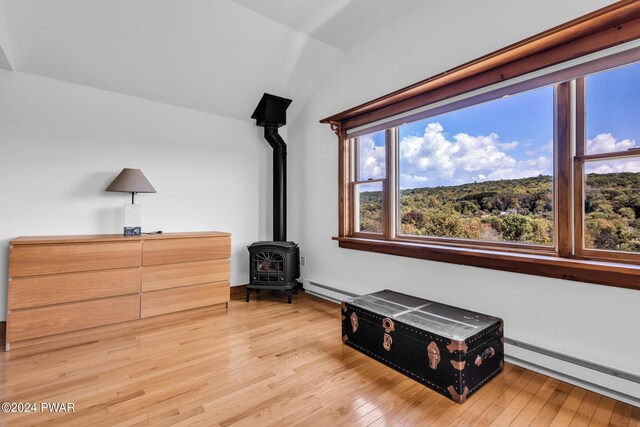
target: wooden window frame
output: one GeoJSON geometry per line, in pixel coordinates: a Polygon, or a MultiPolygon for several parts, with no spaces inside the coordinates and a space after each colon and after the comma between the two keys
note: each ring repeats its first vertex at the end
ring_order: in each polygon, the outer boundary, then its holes
{"type": "Polygon", "coordinates": [[[351,155],[348,163],[350,170],[349,175],[350,179],[348,183],[349,187],[349,196],[351,203],[348,215],[352,230],[352,236],[357,237],[374,238],[381,238],[388,239],[390,236],[390,215],[388,207],[390,203],[389,196],[390,192],[389,183],[389,170],[390,130],[385,130],[385,176],[382,178],[363,180],[358,180],[360,159],[359,138],[365,134],[349,139],[351,140],[347,143],[351,145],[350,149],[351,155]],[[380,233],[357,231],[355,225],[355,216],[357,200],[355,196],[355,186],[363,184],[369,184],[378,182],[382,183],[382,232],[380,233]]]}
{"type": "MultiPolygon", "coordinates": [[[[559,159],[555,153],[566,153],[557,145],[570,143],[554,134],[553,173],[553,179],[552,188],[554,200],[554,236],[552,245],[540,245],[517,242],[503,242],[432,236],[409,235],[400,233],[401,228],[400,205],[398,201],[391,209],[396,209],[396,221],[393,225],[396,231],[395,239],[399,241],[446,245],[467,248],[475,248],[492,249],[500,251],[526,253],[544,255],[558,255],[558,216],[563,215],[569,215],[569,211],[561,208],[558,213],[558,187],[557,172],[559,159]]],[[[411,120],[404,123],[409,123],[456,111],[486,102],[499,100],[504,97],[504,91],[498,90],[485,93],[483,96],[470,98],[463,101],[450,104],[437,109],[413,115],[411,120]]],[[[567,82],[548,85],[544,85],[539,88],[553,86],[553,128],[557,129],[558,116],[563,110],[570,102],[567,82]]],[[[508,91],[509,95],[517,95],[531,90],[531,82],[526,82],[509,86],[508,91]]],[[[393,193],[398,196],[400,191],[399,186],[399,165],[397,161],[395,167],[396,185],[393,193]]],[[[394,143],[397,151],[399,141],[395,139],[394,143]]]]}
{"type": "MultiPolygon", "coordinates": [[[[624,151],[616,151],[590,154],[586,153],[587,142],[586,127],[587,118],[586,113],[586,90],[585,77],[576,79],[576,154],[574,158],[574,235],[574,253],[577,258],[588,260],[607,260],[640,264],[640,254],[636,253],[590,248],[585,247],[585,220],[584,209],[586,177],[585,172],[585,166],[588,161],[601,160],[613,160],[629,158],[636,158],[640,160],[640,147],[624,151]]],[[[639,62],[640,58],[634,58],[639,62]]]]}
{"type": "MultiPolygon", "coordinates": [[[[582,203],[582,179],[575,179],[586,161],[593,159],[594,155],[586,156],[577,143],[575,157],[572,152],[572,104],[583,88],[576,82],[575,91],[564,75],[576,72],[572,69],[565,69],[552,75],[526,81],[523,85],[544,86],[537,80],[556,79],[554,110],[554,157],[555,245],[552,251],[541,251],[537,248],[485,245],[472,241],[406,239],[395,235],[395,227],[389,225],[399,222],[397,211],[387,208],[383,213],[385,228],[383,235],[366,236],[353,232],[352,203],[353,195],[350,180],[351,150],[349,140],[356,136],[415,120],[413,115],[354,132],[346,132],[396,115],[553,66],[640,38],[640,1],[629,0],[619,2],[500,50],[382,97],[326,118],[320,122],[330,124],[339,141],[339,234],[336,238],[340,247],[558,278],[636,289],[640,289],[640,266],[627,257],[603,257],[599,250],[594,254],[575,245],[580,237],[574,224],[581,224],[576,205],[582,203]]],[[[398,205],[392,186],[397,186],[397,160],[387,131],[386,179],[383,185],[385,206],[398,205]]],[[[627,51],[600,60],[578,66],[588,71],[626,60],[627,51]]],[[[461,101],[478,103],[502,91],[513,91],[517,84],[461,101]]],[[[576,115],[584,118],[584,105],[576,102],[576,115]]],[[[585,140],[578,123],[575,132],[576,140],[585,140]]]]}

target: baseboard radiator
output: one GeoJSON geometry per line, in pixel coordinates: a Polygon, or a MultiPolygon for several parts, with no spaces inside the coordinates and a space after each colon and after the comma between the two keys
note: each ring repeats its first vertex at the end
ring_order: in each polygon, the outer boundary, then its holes
{"type": "Polygon", "coordinates": [[[335,288],[315,282],[311,281],[305,281],[315,288],[320,288],[320,291],[306,287],[305,288],[305,292],[334,302],[341,303],[342,299],[332,296],[322,291],[328,291],[334,294],[338,294],[344,297],[344,299],[349,298],[356,297],[360,295],[343,290],[335,288]]]}
{"type": "MultiPolygon", "coordinates": [[[[551,358],[558,361],[567,363],[636,384],[640,385],[640,376],[635,374],[585,360],[569,355],[557,352],[514,339],[505,337],[505,344],[510,345],[534,354],[551,358]]],[[[512,355],[505,354],[505,359],[510,362],[567,382],[625,402],[640,407],[640,396],[634,396],[570,375],[512,355]]],[[[305,287],[305,292],[337,303],[344,299],[355,297],[360,295],[312,281],[305,280],[312,287],[305,287]]]]}

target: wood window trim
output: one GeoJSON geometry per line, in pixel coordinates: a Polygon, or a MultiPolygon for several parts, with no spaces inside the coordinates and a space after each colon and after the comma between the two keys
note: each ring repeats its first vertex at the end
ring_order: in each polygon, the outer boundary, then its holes
{"type": "Polygon", "coordinates": [[[620,251],[590,248],[585,247],[585,218],[584,209],[586,176],[585,175],[585,165],[588,160],[615,160],[627,158],[636,158],[640,159],[640,150],[634,150],[630,152],[612,152],[589,155],[575,156],[574,161],[574,174],[575,178],[574,197],[574,209],[575,235],[574,250],[576,258],[587,260],[608,260],[629,263],[640,264],[639,254],[620,251]]]}
{"type": "Polygon", "coordinates": [[[553,256],[525,254],[492,250],[434,245],[412,242],[382,240],[352,237],[334,237],[339,243],[340,248],[352,249],[448,263],[458,264],[540,276],[626,288],[640,290],[640,266],[631,264],[564,258],[553,256]]]}
{"type": "MultiPolygon", "coordinates": [[[[390,143],[391,139],[390,131],[388,128],[385,132],[385,176],[381,178],[362,180],[358,180],[359,172],[360,142],[359,138],[352,138],[353,143],[346,142],[354,152],[347,160],[349,169],[348,174],[351,178],[348,184],[348,191],[349,197],[355,204],[355,186],[361,184],[378,183],[382,183],[382,229],[381,233],[368,232],[358,231],[353,229],[351,235],[356,237],[375,238],[383,238],[387,239],[391,237],[390,222],[388,219],[390,215],[389,206],[390,204],[388,198],[390,197],[389,176],[390,143]]],[[[355,224],[355,207],[349,209],[349,220],[351,224],[355,224]]]]}
{"type": "Polygon", "coordinates": [[[573,192],[573,217],[575,234],[573,243],[575,258],[586,260],[609,260],[613,262],[640,264],[638,254],[620,251],[587,248],[585,244],[585,214],[584,210],[586,177],[585,172],[586,161],[615,160],[629,158],[640,158],[640,147],[622,151],[615,151],[591,154],[587,153],[587,143],[586,126],[587,122],[586,107],[586,77],[576,78],[576,154],[573,159],[574,183],[573,192]]]}
{"type": "MultiPolygon", "coordinates": [[[[564,237],[557,236],[557,254],[518,253],[502,249],[486,249],[461,245],[448,246],[396,239],[391,240],[377,236],[354,236],[351,217],[350,161],[351,157],[348,130],[497,83],[517,77],[640,38],[640,0],[621,1],[455,68],[384,96],[320,120],[329,124],[338,137],[339,195],[339,235],[335,237],[340,247],[529,274],[640,290],[640,266],[615,260],[592,260],[587,254],[571,255],[571,238],[565,234],[573,232],[570,199],[556,201],[559,211],[557,233],[565,233],[564,237]]],[[[583,161],[584,153],[578,150],[572,161],[570,154],[561,156],[568,165],[556,165],[556,185],[568,190],[573,184],[573,175],[565,172],[571,170],[572,163],[583,161]]],[[[569,126],[559,128],[555,126],[555,140],[562,141],[571,138],[569,126]]],[[[560,101],[554,114],[571,114],[571,104],[560,101]]],[[[570,91],[569,83],[559,85],[561,91],[570,91]]],[[[570,150],[570,144],[559,144],[558,149],[570,150]]],[[[577,114],[584,114],[583,107],[577,104],[577,114]]],[[[577,91],[584,90],[578,86],[577,91]]]]}

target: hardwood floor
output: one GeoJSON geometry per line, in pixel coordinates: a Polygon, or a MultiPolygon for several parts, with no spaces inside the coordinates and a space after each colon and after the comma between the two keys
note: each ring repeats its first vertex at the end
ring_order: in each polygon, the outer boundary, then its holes
{"type": "Polygon", "coordinates": [[[45,424],[89,426],[144,425],[264,426],[273,425],[335,426],[339,425],[458,426],[479,425],[554,426],[640,426],[640,409],[507,363],[504,371],[460,406],[406,377],[342,344],[340,337],[340,311],[337,305],[300,292],[291,305],[284,303],[286,296],[264,292],[245,304],[243,295],[233,295],[228,311],[203,309],[104,328],[86,344],[71,338],[62,349],[45,343],[36,350],[25,348],[5,353],[0,363],[0,402],[38,402],[38,413],[1,413],[0,424],[10,426],[45,424]],[[75,413],[56,413],[40,411],[40,402],[73,402],[75,413]]]}

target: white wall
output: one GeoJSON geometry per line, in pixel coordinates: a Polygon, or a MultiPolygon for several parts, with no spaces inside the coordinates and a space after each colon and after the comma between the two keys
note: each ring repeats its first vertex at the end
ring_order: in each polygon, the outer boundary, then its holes
{"type": "Polygon", "coordinates": [[[10,47],[9,41],[9,37],[7,29],[7,22],[4,9],[4,4],[0,2],[0,67],[9,70],[13,70],[13,62],[12,51],[10,47]]]}
{"type": "Polygon", "coordinates": [[[120,233],[123,225],[123,205],[131,199],[124,193],[107,193],[103,190],[123,167],[140,168],[157,190],[157,194],[138,194],[135,202],[143,204],[143,230],[183,231],[218,230],[232,233],[231,285],[248,283],[248,258],[246,245],[266,237],[269,214],[265,201],[270,187],[263,177],[269,176],[270,150],[259,129],[249,121],[240,121],[49,79],[0,69],[0,320],[5,320],[6,304],[8,241],[22,235],[39,235],[120,233]]]}
{"type": "MultiPolygon", "coordinates": [[[[317,123],[320,119],[463,63],[603,6],[607,1],[560,2],[549,0],[534,2],[515,2],[508,0],[481,2],[468,0],[456,2],[432,2],[387,26],[346,53],[344,60],[298,116],[289,130],[290,153],[294,193],[289,196],[296,214],[292,216],[293,236],[300,244],[307,263],[302,272],[304,279],[360,294],[387,288],[503,317],[508,337],[640,375],[637,360],[640,353],[639,322],[640,292],[630,290],[394,256],[342,249],[330,237],[337,235],[337,139],[328,126],[317,123]]],[[[640,398],[640,387],[629,382],[616,381],[612,377],[585,372],[574,375],[640,398]]],[[[529,360],[544,365],[545,361],[529,360]]]]}

